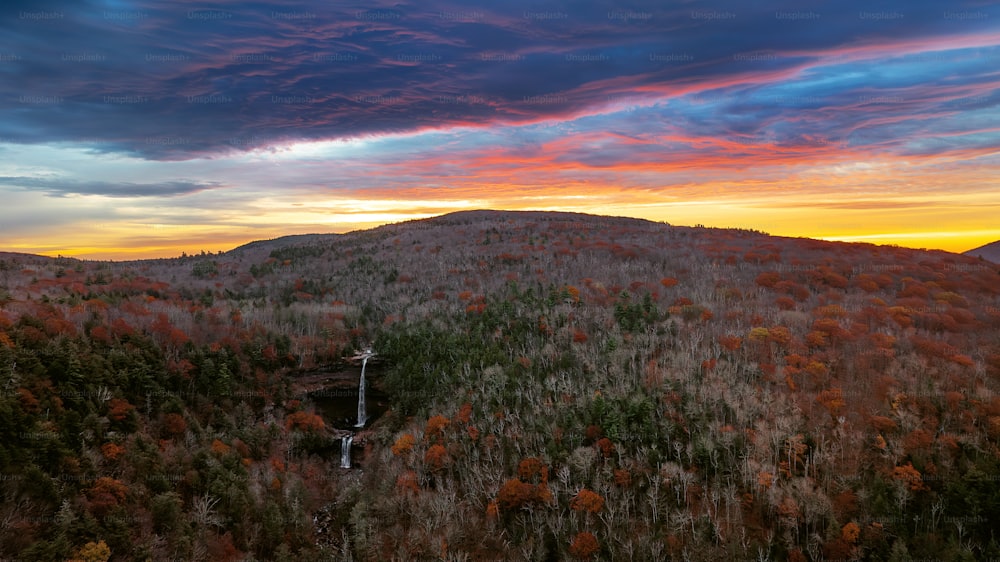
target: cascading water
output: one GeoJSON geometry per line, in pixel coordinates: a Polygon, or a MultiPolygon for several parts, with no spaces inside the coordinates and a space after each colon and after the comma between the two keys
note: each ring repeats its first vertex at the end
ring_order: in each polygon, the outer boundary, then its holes
{"type": "Polygon", "coordinates": [[[351,468],[351,447],[353,440],[353,435],[349,435],[341,438],[341,468],[351,468]]]}
{"type": "Polygon", "coordinates": [[[357,410],[357,420],[356,427],[364,427],[367,419],[365,400],[365,370],[368,357],[367,354],[363,360],[360,378],[358,395],[359,395],[357,410]]]}

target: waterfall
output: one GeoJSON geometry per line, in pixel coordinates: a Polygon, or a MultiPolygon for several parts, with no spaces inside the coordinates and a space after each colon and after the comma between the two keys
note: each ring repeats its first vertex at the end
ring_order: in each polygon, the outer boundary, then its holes
{"type": "Polygon", "coordinates": [[[359,394],[357,410],[357,420],[356,427],[364,427],[367,419],[365,400],[365,370],[368,357],[366,356],[363,360],[359,386],[359,394]]]}
{"type": "Polygon", "coordinates": [[[349,435],[341,438],[341,468],[351,468],[351,447],[353,440],[353,435],[349,435]]]}

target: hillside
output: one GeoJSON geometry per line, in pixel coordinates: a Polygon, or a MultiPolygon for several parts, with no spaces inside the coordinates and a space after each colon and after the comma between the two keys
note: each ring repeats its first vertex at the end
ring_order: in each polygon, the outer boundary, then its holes
{"type": "Polygon", "coordinates": [[[133,262],[95,262],[16,255],[0,256],[0,488],[0,557],[52,561],[110,551],[110,560],[678,560],[999,559],[1000,503],[1000,265],[945,252],[777,237],[747,230],[680,227],[634,219],[562,213],[472,211],[337,235],[310,235],[257,242],[225,253],[133,262]],[[368,370],[368,424],[354,428],[362,360],[368,370]],[[370,345],[376,355],[368,362],[356,354],[370,345]]]}
{"type": "Polygon", "coordinates": [[[964,252],[963,255],[984,259],[996,263],[1000,263],[1000,241],[996,241],[974,249],[964,252]]]}

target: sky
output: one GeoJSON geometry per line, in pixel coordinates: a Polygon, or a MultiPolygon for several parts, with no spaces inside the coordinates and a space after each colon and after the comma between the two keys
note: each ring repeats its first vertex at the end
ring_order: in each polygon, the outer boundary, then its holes
{"type": "Polygon", "coordinates": [[[249,241],[299,233],[342,232],[466,209],[540,209],[632,216],[676,224],[747,228],[783,235],[962,251],[1000,239],[1000,5],[990,1],[865,0],[811,1],[536,1],[194,2],[183,0],[6,0],[0,7],[0,250],[118,260],[230,249],[249,241]]]}

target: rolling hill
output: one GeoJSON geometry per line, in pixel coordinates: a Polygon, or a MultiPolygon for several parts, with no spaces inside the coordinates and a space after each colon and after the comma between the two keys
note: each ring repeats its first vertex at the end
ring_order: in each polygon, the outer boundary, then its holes
{"type": "Polygon", "coordinates": [[[963,255],[980,258],[996,263],[1000,263],[1000,241],[996,241],[974,249],[964,252],[963,255]]]}
{"type": "Polygon", "coordinates": [[[472,211],[337,235],[308,235],[258,242],[224,253],[132,262],[96,262],[18,255],[0,255],[0,494],[0,557],[54,561],[108,552],[111,560],[429,560],[908,559],[913,556],[947,559],[1000,557],[995,531],[1000,511],[1000,266],[954,253],[770,236],[756,231],[675,226],[634,219],[564,213],[472,211]],[[378,359],[367,363],[371,421],[359,428],[351,418],[360,390],[358,352],[371,345],[378,359]]]}

